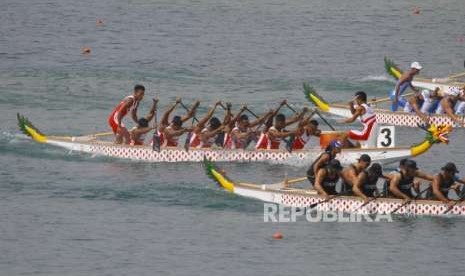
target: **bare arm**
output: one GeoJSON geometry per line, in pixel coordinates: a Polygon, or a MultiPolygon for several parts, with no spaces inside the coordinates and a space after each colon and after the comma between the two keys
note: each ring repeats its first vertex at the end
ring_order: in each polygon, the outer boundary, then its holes
{"type": "MultiPolygon", "coordinates": [[[[129,98],[125,100],[123,106],[122,105],[121,110],[125,110],[129,109],[129,108],[133,103],[133,99],[131,98],[129,98]]],[[[122,122],[123,112],[118,112],[117,115],[118,127],[122,127],[122,122]]],[[[136,122],[137,124],[137,119],[136,122]]]]}
{"type": "Polygon", "coordinates": [[[432,175],[422,171],[418,170],[417,169],[415,176],[416,177],[418,177],[429,181],[433,181],[433,180],[435,176],[432,175]]]}
{"type": "Polygon", "coordinates": [[[313,167],[314,173],[315,177],[316,176],[319,169],[323,167],[323,163],[324,164],[329,161],[330,155],[326,153],[324,153],[314,165],[313,167]]]}
{"type": "Polygon", "coordinates": [[[270,112],[269,112],[267,113],[266,113],[261,116],[255,120],[249,123],[249,127],[254,127],[264,122],[266,119],[270,114],[270,112]]]}
{"type": "Polygon", "coordinates": [[[284,138],[289,136],[296,133],[294,132],[296,131],[285,131],[279,132],[274,130],[270,130],[269,129],[268,134],[271,138],[284,138]]]}
{"type": "Polygon", "coordinates": [[[200,104],[200,101],[195,101],[191,108],[186,115],[185,115],[181,117],[181,121],[184,123],[185,122],[191,118],[195,115],[196,110],[200,104]]]}
{"type": "Polygon", "coordinates": [[[170,115],[176,107],[181,101],[181,99],[179,98],[177,98],[175,103],[165,112],[162,118],[160,123],[161,127],[165,127],[169,125],[169,117],[170,115]]]}
{"type": "Polygon", "coordinates": [[[440,190],[440,176],[438,175],[436,175],[433,180],[432,183],[432,191],[435,197],[439,200],[447,204],[448,202],[449,204],[450,200],[444,196],[440,190]]]}
{"type": "Polygon", "coordinates": [[[205,126],[208,121],[213,115],[217,107],[221,102],[216,102],[214,106],[211,108],[210,109],[206,115],[202,118],[200,120],[195,127],[194,130],[196,133],[200,133],[201,131],[205,126]]]}
{"type": "Polygon", "coordinates": [[[401,178],[400,174],[396,174],[398,175],[393,176],[389,184],[389,191],[395,196],[402,199],[409,200],[410,200],[410,197],[399,190],[398,186],[400,182],[401,178]]]}
{"type": "Polygon", "coordinates": [[[449,97],[450,96],[447,96],[443,98],[440,103],[444,111],[450,118],[456,122],[461,125],[463,125],[463,121],[461,120],[459,116],[455,115],[453,108],[452,108],[450,103],[451,101],[449,97]]]}
{"type": "Polygon", "coordinates": [[[297,114],[288,120],[287,119],[285,125],[287,126],[292,124],[302,119],[305,114],[308,110],[309,109],[305,108],[304,109],[301,113],[297,114]]]}
{"type": "Polygon", "coordinates": [[[318,171],[316,175],[314,188],[318,193],[320,195],[326,197],[328,197],[328,195],[324,189],[322,185],[324,180],[326,176],[326,170],[321,169],[321,170],[318,171]]]}
{"type": "Polygon", "coordinates": [[[362,186],[365,181],[366,181],[367,177],[367,173],[365,172],[361,172],[356,178],[352,188],[353,193],[358,196],[362,198],[365,202],[369,199],[368,198],[362,191],[362,186]]]}

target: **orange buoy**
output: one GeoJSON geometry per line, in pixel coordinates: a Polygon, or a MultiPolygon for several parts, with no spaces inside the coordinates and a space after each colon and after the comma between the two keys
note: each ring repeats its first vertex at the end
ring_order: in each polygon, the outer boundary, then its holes
{"type": "Polygon", "coordinates": [[[91,48],[87,47],[83,47],[81,50],[81,53],[84,55],[90,55],[91,51],[91,48]]]}
{"type": "Polygon", "coordinates": [[[97,19],[96,22],[96,26],[103,26],[104,25],[104,21],[101,19],[97,19]]]}
{"type": "Polygon", "coordinates": [[[275,232],[272,236],[272,238],[276,240],[280,240],[283,239],[283,234],[279,231],[275,232]]]}

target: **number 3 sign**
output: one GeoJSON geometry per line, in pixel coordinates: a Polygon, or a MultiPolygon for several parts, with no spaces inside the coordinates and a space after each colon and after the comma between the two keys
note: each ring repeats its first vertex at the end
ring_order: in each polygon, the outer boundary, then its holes
{"type": "Polygon", "coordinates": [[[395,127],[393,126],[380,126],[379,129],[377,141],[377,147],[384,148],[390,148],[395,147],[395,127]]]}

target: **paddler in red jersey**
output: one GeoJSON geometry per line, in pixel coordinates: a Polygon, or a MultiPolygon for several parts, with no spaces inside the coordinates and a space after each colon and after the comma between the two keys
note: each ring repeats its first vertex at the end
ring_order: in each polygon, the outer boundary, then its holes
{"type": "Polygon", "coordinates": [[[120,144],[124,142],[125,144],[129,144],[131,140],[129,132],[125,126],[122,121],[124,117],[129,112],[131,112],[131,117],[135,123],[138,123],[137,113],[137,109],[141,100],[143,99],[145,92],[145,87],[141,85],[135,85],[133,95],[128,96],[123,99],[113,110],[108,118],[108,122],[115,135],[115,143],[120,144]]]}
{"type": "Polygon", "coordinates": [[[191,108],[188,110],[186,115],[182,116],[177,115],[172,118],[171,122],[169,122],[169,117],[172,112],[176,107],[177,105],[181,103],[181,98],[177,98],[175,103],[166,111],[162,118],[159,130],[160,139],[160,143],[162,147],[177,147],[179,143],[179,137],[185,133],[192,131],[192,128],[182,128],[183,123],[195,116],[196,109],[197,109],[200,103],[199,101],[194,102],[191,108]]]}
{"type": "MultiPolygon", "coordinates": [[[[213,116],[217,106],[221,105],[221,101],[219,101],[208,111],[207,115],[202,118],[193,129],[193,134],[190,140],[190,147],[197,148],[209,148],[215,144],[216,144],[218,136],[229,123],[231,119],[231,112],[230,108],[226,108],[226,112],[225,117],[222,123],[218,118],[213,116]]],[[[223,141],[217,141],[221,144],[217,145],[223,147],[223,141]]]]}
{"type": "Polygon", "coordinates": [[[130,130],[131,145],[143,145],[144,143],[146,134],[151,131],[155,129],[155,127],[149,127],[149,125],[150,121],[154,118],[156,111],[158,100],[159,99],[151,99],[153,100],[153,104],[151,109],[147,115],[147,116],[138,119],[138,121],[137,126],[130,130]]]}
{"type": "Polygon", "coordinates": [[[310,141],[311,136],[319,137],[321,133],[321,131],[318,127],[319,125],[318,121],[314,120],[310,120],[310,117],[302,121],[301,127],[298,128],[297,131],[294,141],[292,145],[292,150],[300,150],[304,148],[306,144],[310,141]]]}
{"type": "Polygon", "coordinates": [[[363,131],[351,130],[347,133],[347,137],[351,139],[359,142],[362,148],[376,147],[377,131],[377,121],[376,116],[371,106],[367,104],[367,97],[366,93],[362,91],[355,92],[355,97],[354,101],[350,101],[349,104],[350,110],[353,116],[342,121],[344,123],[352,123],[358,118],[363,125],[363,131]]]}
{"type": "MultiPolygon", "coordinates": [[[[244,149],[248,146],[249,142],[253,140],[257,140],[257,136],[260,131],[251,129],[263,123],[274,111],[271,111],[257,118],[253,121],[251,123],[247,114],[241,114],[237,121],[234,128],[233,127],[225,143],[225,148],[232,149],[244,149]]],[[[248,108],[243,106],[240,112],[241,113],[248,108]]]]}
{"type": "Polygon", "coordinates": [[[297,114],[293,117],[287,121],[285,115],[281,113],[276,116],[274,125],[269,128],[267,132],[262,134],[259,140],[256,145],[256,149],[279,149],[281,142],[284,138],[289,137],[298,133],[298,129],[290,131],[286,130],[285,127],[294,123],[302,119],[303,115],[309,110],[305,107],[302,112],[297,114]]]}

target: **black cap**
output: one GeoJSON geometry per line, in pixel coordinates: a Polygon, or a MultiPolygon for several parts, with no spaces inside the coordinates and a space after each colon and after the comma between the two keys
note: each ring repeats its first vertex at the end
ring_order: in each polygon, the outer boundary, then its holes
{"type": "Polygon", "coordinates": [[[459,173],[455,164],[451,162],[448,163],[444,166],[441,168],[441,170],[455,173],[459,173]]]}
{"type": "Polygon", "coordinates": [[[371,157],[367,154],[362,154],[359,158],[358,160],[361,161],[368,162],[366,163],[371,163],[371,157]]]}
{"type": "Polygon", "coordinates": [[[382,166],[378,163],[373,163],[369,168],[368,170],[369,172],[370,173],[377,176],[381,176],[383,175],[382,166]]]}
{"type": "Polygon", "coordinates": [[[329,160],[328,166],[334,169],[339,170],[339,171],[343,169],[343,168],[339,160],[334,159],[330,161],[329,160]]]}
{"type": "Polygon", "coordinates": [[[415,169],[416,170],[418,169],[417,164],[414,160],[406,160],[404,164],[405,168],[415,169]]]}

